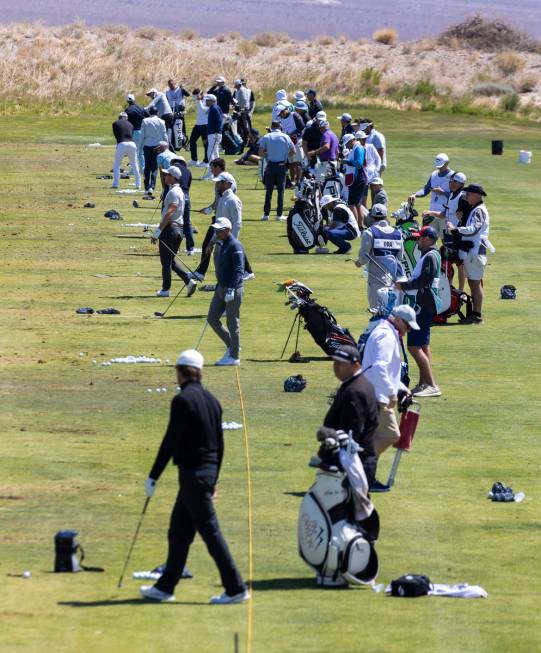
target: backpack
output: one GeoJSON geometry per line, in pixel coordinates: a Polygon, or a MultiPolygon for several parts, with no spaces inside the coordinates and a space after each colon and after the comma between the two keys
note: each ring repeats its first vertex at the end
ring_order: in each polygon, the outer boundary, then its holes
{"type": "Polygon", "coordinates": [[[391,595],[397,597],[415,597],[427,595],[432,588],[432,584],[429,578],[423,575],[408,574],[402,576],[397,579],[391,581],[391,595]]]}

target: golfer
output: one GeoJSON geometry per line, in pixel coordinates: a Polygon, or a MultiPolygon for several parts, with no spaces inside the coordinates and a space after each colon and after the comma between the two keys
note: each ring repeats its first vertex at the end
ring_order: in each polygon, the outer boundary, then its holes
{"type": "MultiPolygon", "coordinates": [[[[438,153],[434,160],[434,165],[435,169],[431,174],[424,187],[408,197],[409,201],[414,203],[416,198],[424,197],[430,194],[430,201],[429,210],[440,214],[444,210],[444,206],[450,193],[449,181],[455,172],[450,168],[448,155],[444,153],[438,153]]],[[[433,226],[436,230],[437,236],[443,238],[443,221],[437,220],[433,226]]]]}
{"type": "Polygon", "coordinates": [[[213,497],[224,453],[224,444],[222,426],[222,408],[216,398],[201,385],[204,357],[196,350],[186,350],[180,354],[176,362],[177,380],[182,390],[172,400],[168,427],[149,475],[145,483],[146,497],[152,497],[161,474],[171,459],[178,468],[180,489],[171,516],[168,537],[169,547],[164,573],[154,586],[141,586],[140,591],[144,598],[161,602],[175,600],[174,590],[181,577],[196,531],[200,534],[219,571],[225,592],[210,599],[210,604],[232,604],[247,601],[250,595],[237,568],[221,532],[213,504],[213,497]]]}
{"type": "Polygon", "coordinates": [[[336,351],[332,357],[334,361],[333,370],[336,377],[340,380],[341,384],[325,417],[324,426],[347,432],[352,431],[353,438],[362,448],[360,455],[369,485],[374,485],[375,479],[377,460],[374,448],[374,437],[378,424],[378,410],[375,393],[373,387],[362,375],[359,351],[353,346],[347,345],[336,351]]]}
{"type": "Polygon", "coordinates": [[[226,350],[223,357],[214,364],[220,366],[240,366],[240,308],[243,296],[243,277],[245,264],[244,250],[241,244],[232,234],[232,225],[230,219],[223,217],[218,217],[212,225],[216,232],[218,250],[215,256],[215,261],[217,284],[209,309],[207,319],[208,323],[218,336],[226,344],[226,350]],[[221,317],[225,310],[227,329],[222,324],[221,317]]]}
{"type": "MultiPolygon", "coordinates": [[[[401,382],[403,338],[410,329],[419,330],[414,309],[407,305],[399,305],[394,308],[390,316],[386,319],[382,319],[372,331],[366,343],[363,354],[362,368],[365,372],[364,376],[373,386],[377,399],[379,424],[374,436],[374,448],[377,458],[389,447],[399,441],[400,433],[395,412],[399,394],[409,394],[408,388],[401,382]]],[[[388,492],[391,487],[376,480],[370,488],[371,492],[388,492]]]]}
{"type": "Polygon", "coordinates": [[[320,201],[320,207],[326,209],[329,223],[329,227],[325,229],[325,233],[329,241],[336,245],[338,249],[333,254],[345,254],[349,252],[352,246],[349,241],[353,241],[358,238],[360,234],[356,218],[353,213],[343,200],[337,197],[330,195],[324,195],[320,201]]]}
{"type": "Polygon", "coordinates": [[[435,246],[438,235],[431,226],[425,226],[418,233],[413,235],[418,237],[417,246],[421,252],[421,256],[414,269],[410,281],[395,283],[396,290],[405,290],[405,302],[414,306],[417,314],[416,320],[420,328],[408,334],[408,350],[416,361],[420,374],[419,382],[412,390],[413,396],[422,397],[435,397],[441,395],[441,391],[435,381],[431,366],[432,356],[430,346],[430,326],[440,307],[439,284],[441,269],[441,257],[435,246]]]}
{"type": "MultiPolygon", "coordinates": [[[[210,162],[219,157],[219,147],[222,139],[223,117],[223,113],[219,106],[215,95],[211,94],[204,95],[205,104],[208,108],[207,119],[207,160],[210,162]]],[[[210,180],[213,176],[209,168],[202,179],[210,180]]]]}
{"type": "Polygon", "coordinates": [[[112,125],[112,129],[117,143],[113,168],[113,179],[112,188],[119,188],[120,166],[125,155],[129,158],[130,164],[135,177],[135,183],[136,189],[140,189],[141,181],[140,172],[137,157],[137,146],[133,137],[134,130],[133,125],[129,121],[127,112],[121,112],[118,119],[112,125]]]}
{"type": "Polygon", "coordinates": [[[262,221],[268,221],[271,209],[271,202],[274,186],[277,190],[277,210],[276,221],[286,221],[287,217],[283,215],[283,201],[286,179],[288,158],[294,157],[295,147],[289,136],[281,131],[279,122],[273,121],[271,125],[271,131],[261,138],[259,145],[259,156],[266,158],[266,163],[264,175],[265,191],[264,207],[262,221]]]}
{"type": "Polygon", "coordinates": [[[162,269],[162,288],[155,294],[160,297],[169,297],[171,284],[171,269],[183,280],[185,285],[189,282],[190,276],[177,264],[175,257],[182,241],[183,229],[183,217],[185,202],[184,195],[179,183],[182,175],[180,168],[173,166],[164,171],[164,181],[169,189],[163,203],[162,214],[160,225],[153,233],[151,239],[153,243],[159,242],[159,250],[162,269]]]}

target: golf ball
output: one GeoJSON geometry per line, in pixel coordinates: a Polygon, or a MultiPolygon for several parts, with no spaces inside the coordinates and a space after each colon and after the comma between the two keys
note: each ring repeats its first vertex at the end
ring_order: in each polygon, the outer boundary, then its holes
{"type": "Polygon", "coordinates": [[[27,570],[23,572],[23,578],[30,578],[31,576],[31,572],[27,570]]]}
{"type": "Polygon", "coordinates": [[[151,388],[147,388],[147,392],[150,393],[152,393],[152,389],[151,388]]]}

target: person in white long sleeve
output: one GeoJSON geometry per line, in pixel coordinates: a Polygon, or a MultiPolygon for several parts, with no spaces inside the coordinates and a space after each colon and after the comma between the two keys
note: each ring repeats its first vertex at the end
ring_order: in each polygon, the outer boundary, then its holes
{"type": "MultiPolygon", "coordinates": [[[[382,319],[370,334],[365,346],[363,354],[362,367],[365,377],[372,385],[376,395],[379,423],[374,438],[374,450],[378,458],[387,448],[398,441],[400,437],[400,433],[394,408],[397,404],[399,391],[409,392],[407,388],[401,381],[402,358],[401,354],[403,347],[401,341],[402,337],[411,329],[419,330],[414,309],[406,305],[400,305],[394,308],[390,316],[386,319],[382,319]]],[[[389,487],[376,480],[370,487],[370,492],[381,492],[388,491],[389,487]]]]}
{"type": "Polygon", "coordinates": [[[190,135],[190,148],[191,158],[190,165],[206,167],[208,165],[207,148],[207,125],[209,108],[204,99],[204,95],[198,87],[192,91],[192,98],[195,104],[196,114],[195,124],[190,135]],[[204,159],[201,163],[198,161],[197,146],[197,141],[202,138],[204,153],[204,159]]]}
{"type": "Polygon", "coordinates": [[[365,152],[364,168],[364,172],[366,179],[366,183],[363,189],[362,198],[362,206],[366,208],[367,204],[368,192],[369,186],[373,180],[377,178],[379,174],[379,170],[381,166],[381,158],[376,148],[373,144],[368,143],[368,135],[362,131],[357,131],[355,134],[355,138],[359,141],[365,152]]]}

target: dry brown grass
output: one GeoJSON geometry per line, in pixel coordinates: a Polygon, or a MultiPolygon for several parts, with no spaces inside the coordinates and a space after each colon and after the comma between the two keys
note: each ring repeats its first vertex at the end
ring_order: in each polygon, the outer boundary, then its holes
{"type": "Polygon", "coordinates": [[[246,39],[242,39],[237,45],[237,52],[242,56],[247,57],[251,57],[256,55],[259,50],[259,47],[254,41],[246,39]]]}
{"type": "Polygon", "coordinates": [[[384,28],[378,30],[374,32],[372,36],[373,40],[379,43],[386,45],[393,45],[397,43],[399,38],[399,34],[398,31],[392,28],[384,28]]]}
{"type": "Polygon", "coordinates": [[[515,74],[523,69],[525,65],[525,60],[521,55],[513,51],[504,51],[494,56],[493,63],[506,75],[510,75],[515,74]]]}

